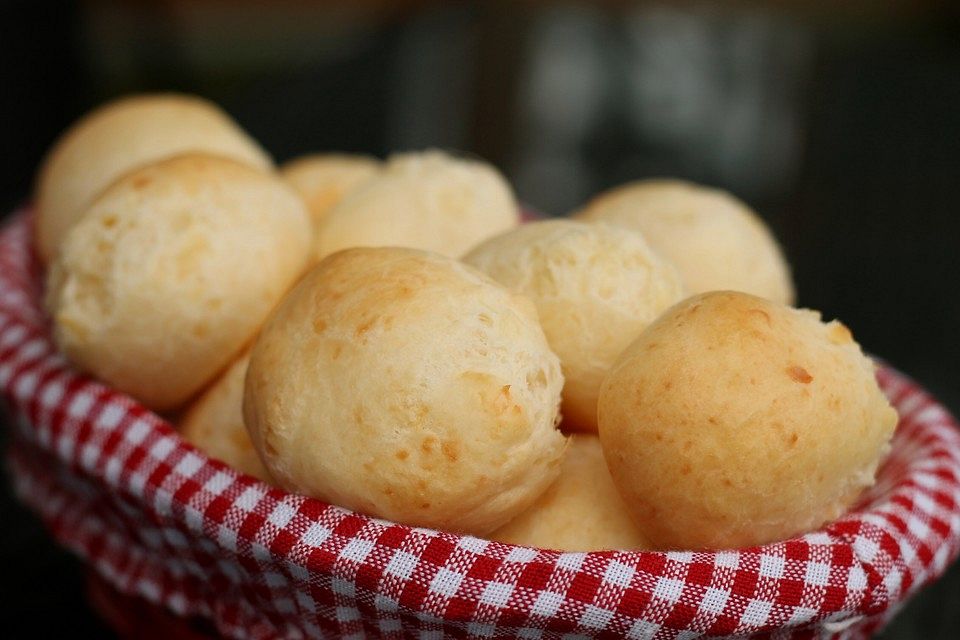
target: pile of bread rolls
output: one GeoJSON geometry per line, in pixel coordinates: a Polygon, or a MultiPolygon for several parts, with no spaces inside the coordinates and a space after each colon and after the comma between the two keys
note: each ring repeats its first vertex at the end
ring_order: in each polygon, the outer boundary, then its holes
{"type": "Polygon", "coordinates": [[[841,515],[872,484],[898,419],[875,382],[874,366],[840,322],[823,323],[816,312],[791,308],[795,294],[786,260],[759,216],[727,193],[673,180],[635,182],[601,195],[569,218],[523,224],[511,186],[493,166],[435,151],[397,154],[385,160],[332,154],[303,157],[280,167],[220,109],[203,99],[178,95],[144,95],[117,100],[86,115],[58,139],[40,169],[36,197],[36,250],[47,270],[46,299],[57,345],[72,363],[157,411],[177,417],[183,437],[211,455],[267,482],[369,515],[519,544],[562,550],[726,548],[770,542],[812,530],[841,515]]]}

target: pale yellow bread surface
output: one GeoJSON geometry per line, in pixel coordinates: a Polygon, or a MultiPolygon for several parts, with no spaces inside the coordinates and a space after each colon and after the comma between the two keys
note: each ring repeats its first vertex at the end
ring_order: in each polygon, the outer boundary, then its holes
{"type": "Polygon", "coordinates": [[[335,154],[313,154],[296,158],[285,163],[280,168],[280,175],[302,196],[316,229],[330,210],[344,198],[347,193],[372,177],[380,170],[381,163],[373,157],[357,155],[335,154]]]}
{"type": "Polygon", "coordinates": [[[642,180],[613,189],[590,201],[575,217],[586,222],[603,222],[639,231],[653,249],[677,268],[689,294],[695,294],[713,290],[734,290],[746,292],[786,304],[794,303],[795,293],[788,265],[773,235],[761,219],[745,204],[726,192],[676,180],[642,180]]]}
{"type": "Polygon", "coordinates": [[[361,246],[400,246],[428,250],[457,258],[481,240],[518,225],[519,210],[510,186],[499,172],[487,163],[456,158],[437,150],[417,153],[396,154],[388,159],[381,172],[352,191],[328,213],[318,230],[317,259],[342,249],[361,246]]]}
{"type": "Polygon", "coordinates": [[[263,465],[244,425],[242,411],[244,381],[249,360],[249,353],[245,353],[229,367],[227,371],[196,400],[191,404],[180,423],[180,432],[183,438],[210,456],[225,462],[237,470],[269,483],[269,474],[263,465]]]}
{"type": "Polygon", "coordinates": [[[597,436],[592,434],[574,434],[564,456],[559,478],[528,510],[489,536],[491,540],[539,548],[573,552],[600,550],[633,550],[648,549],[649,545],[628,514],[626,506],[613,484],[597,436]]]}
{"type": "Polygon", "coordinates": [[[214,156],[188,155],[165,160],[128,174],[103,192],[68,233],[58,259],[52,264],[47,277],[47,306],[53,320],[55,342],[71,362],[156,410],[179,407],[228,365],[259,328],[264,319],[305,266],[310,246],[310,225],[302,202],[279,178],[235,162],[214,156]]]}
{"type": "Polygon", "coordinates": [[[337,252],[311,269],[284,300],[263,329],[253,349],[244,398],[244,419],[271,475],[285,488],[368,514],[410,524],[483,536],[525,510],[557,477],[566,439],[555,427],[563,381],[557,357],[549,349],[532,304],[454,259],[421,251],[396,248],[363,248],[337,252]]]}
{"type": "Polygon", "coordinates": [[[99,193],[120,176],[151,162],[189,152],[200,152],[223,156],[265,170],[272,168],[272,161],[259,145],[249,136],[219,107],[199,97],[175,94],[146,94],[117,99],[92,111],[72,125],[56,142],[47,155],[40,170],[35,194],[36,214],[36,242],[39,256],[46,263],[54,258],[66,233],[99,193]]]}
{"type": "Polygon", "coordinates": [[[840,516],[873,481],[897,422],[897,415],[877,385],[873,363],[864,355],[846,327],[838,322],[822,323],[818,312],[794,309],[741,292],[714,292],[685,299],[648,327],[617,361],[601,388],[599,403],[599,433],[610,471],[638,526],[657,549],[731,548],[772,542],[810,531],[840,516]]]}
{"type": "Polygon", "coordinates": [[[660,313],[683,298],[683,289],[676,271],[649,248],[639,233],[601,224],[588,224],[567,220],[552,220],[526,224],[486,241],[465,256],[464,261],[476,267],[510,289],[527,296],[534,302],[550,346],[560,358],[565,380],[562,409],[564,428],[595,432],[597,395],[604,376],[619,355],[660,313]]]}

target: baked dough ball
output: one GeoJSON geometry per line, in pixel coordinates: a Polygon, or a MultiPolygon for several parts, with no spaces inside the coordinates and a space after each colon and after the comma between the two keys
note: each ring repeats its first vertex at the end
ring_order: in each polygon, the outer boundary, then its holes
{"type": "Polygon", "coordinates": [[[519,224],[519,210],[510,187],[497,170],[486,163],[456,158],[438,151],[419,152],[391,156],[379,174],[351,192],[331,210],[318,230],[317,258],[321,258],[341,249],[362,246],[400,246],[429,250],[457,258],[482,240],[519,224]]]}
{"type": "Polygon", "coordinates": [[[595,432],[597,395],[604,376],[620,354],[658,315],[683,297],[682,286],[675,270],[651,251],[640,234],[605,225],[592,225],[566,220],[552,220],[527,224],[485,242],[470,252],[464,259],[509,288],[533,299],[551,348],[560,357],[565,381],[562,410],[565,429],[576,429],[595,432]]]}
{"type": "Polygon", "coordinates": [[[68,233],[48,276],[47,304],[54,323],[54,339],[71,362],[156,410],[178,407],[224,369],[259,328],[268,313],[301,272],[310,253],[310,224],[301,200],[276,176],[214,156],[187,155],[162,161],[129,174],[103,192],[68,233]]]}
{"type": "Polygon", "coordinates": [[[164,158],[188,152],[200,152],[223,156],[262,169],[272,168],[272,161],[257,143],[238,127],[228,115],[215,105],[198,97],[173,94],[151,94],[122,98],[95,109],[79,120],[60,137],[49,152],[39,172],[36,194],[36,239],[39,256],[46,264],[55,256],[66,233],[98,194],[118,177],[136,168],[164,158]]]}
{"type": "Polygon", "coordinates": [[[666,312],[629,347],[605,379],[599,397],[599,434],[612,476],[640,529],[658,549],[730,548],[767,543],[810,531],[840,516],[873,480],[896,426],[898,416],[878,387],[872,362],[864,355],[846,327],[837,321],[822,323],[818,312],[795,309],[739,292],[713,292],[689,298],[666,312]]]}
{"type": "Polygon", "coordinates": [[[579,434],[571,437],[571,442],[564,456],[559,478],[527,511],[490,535],[491,540],[552,550],[575,551],[648,549],[649,545],[629,516],[626,508],[611,479],[598,438],[592,434],[579,434]]]}
{"type": "Polygon", "coordinates": [[[296,158],[284,164],[280,169],[281,176],[303,199],[311,216],[315,229],[333,207],[350,191],[377,174],[381,165],[376,159],[364,156],[333,154],[317,154],[296,158]]]}
{"type": "Polygon", "coordinates": [[[402,248],[361,248],[335,253],[313,268],[281,303],[261,333],[253,349],[244,398],[244,419],[271,475],[285,488],[371,515],[409,524],[484,535],[525,510],[557,477],[566,440],[555,427],[563,381],[557,357],[550,351],[532,305],[466,265],[444,256],[402,248]]]}
{"type": "Polygon", "coordinates": [[[689,293],[695,294],[713,290],[739,290],[786,304],[793,304],[794,290],[788,266],[775,239],[761,219],[742,202],[725,192],[677,180],[646,180],[631,183],[602,194],[589,203],[576,217],[586,222],[604,222],[640,231],[652,248],[677,268],[689,293]]]}
{"type": "Polygon", "coordinates": [[[235,469],[264,481],[270,482],[269,476],[252,443],[243,421],[242,409],[244,381],[249,361],[249,353],[245,353],[229,367],[225,373],[191,405],[180,423],[180,432],[183,438],[210,456],[225,462],[235,469]]]}

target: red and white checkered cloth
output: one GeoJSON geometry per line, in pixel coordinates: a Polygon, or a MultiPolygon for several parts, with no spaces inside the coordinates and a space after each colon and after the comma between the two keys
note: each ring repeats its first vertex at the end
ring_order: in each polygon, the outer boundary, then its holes
{"type": "Polygon", "coordinates": [[[29,216],[21,213],[0,234],[0,387],[18,426],[8,460],[19,495],[43,517],[54,537],[83,558],[121,592],[138,595],[181,614],[208,617],[223,635],[239,638],[361,637],[678,638],[758,634],[777,638],[864,637],[884,623],[913,592],[943,572],[960,551],[960,436],[950,415],[922,390],[890,368],[880,371],[881,384],[902,415],[891,454],[873,488],[855,511],[817,532],[764,547],[716,552],[551,552],[393,524],[275,489],[209,458],[180,439],[169,424],[130,399],[70,369],[53,348],[40,304],[40,277],[30,250],[29,216]]]}

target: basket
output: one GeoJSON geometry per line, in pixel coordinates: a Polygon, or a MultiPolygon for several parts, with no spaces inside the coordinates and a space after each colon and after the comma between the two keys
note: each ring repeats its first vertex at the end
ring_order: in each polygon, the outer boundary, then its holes
{"type": "Polygon", "coordinates": [[[31,251],[30,214],[20,211],[0,233],[0,388],[16,425],[7,459],[18,496],[40,515],[55,538],[78,555],[112,588],[184,616],[209,619],[221,635],[238,638],[366,637],[669,638],[767,635],[775,638],[866,637],[884,624],[913,593],[943,573],[960,549],[960,436],[950,415],[913,382],[887,366],[878,371],[880,385],[902,415],[890,456],[879,472],[878,482],[849,514],[816,532],[766,546],[715,552],[615,552],[559,553],[395,524],[273,488],[208,457],[179,438],[170,424],[129,398],[71,369],[53,347],[41,305],[41,274],[31,251]]]}

